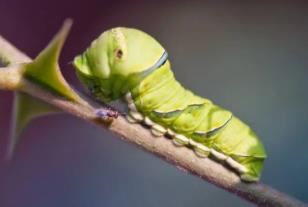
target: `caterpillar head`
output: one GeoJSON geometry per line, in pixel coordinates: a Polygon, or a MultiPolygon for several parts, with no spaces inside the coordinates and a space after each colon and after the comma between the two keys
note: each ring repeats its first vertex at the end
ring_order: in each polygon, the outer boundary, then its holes
{"type": "Polygon", "coordinates": [[[78,56],[74,59],[74,65],[80,79],[90,90],[95,96],[106,101],[110,101],[119,98],[124,94],[148,71],[160,62],[165,53],[164,48],[153,38],[147,34],[139,30],[130,28],[118,27],[109,30],[103,33],[99,38],[92,42],[91,46],[82,54],[78,56]]]}

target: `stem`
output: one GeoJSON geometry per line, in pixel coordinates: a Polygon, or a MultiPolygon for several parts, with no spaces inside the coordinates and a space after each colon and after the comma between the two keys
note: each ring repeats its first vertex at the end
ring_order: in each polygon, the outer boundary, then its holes
{"type": "MultiPolygon", "coordinates": [[[[124,140],[128,141],[158,156],[168,162],[174,165],[185,172],[193,174],[224,189],[241,197],[242,198],[260,206],[305,206],[307,205],[262,183],[255,183],[249,184],[242,182],[236,174],[208,158],[200,158],[195,155],[192,150],[185,147],[180,148],[173,145],[171,141],[163,137],[159,138],[153,137],[149,131],[143,127],[137,124],[130,124],[121,116],[114,120],[110,125],[100,122],[95,113],[95,108],[89,104],[73,103],[55,96],[45,91],[27,80],[22,83],[26,85],[24,92],[41,99],[75,116],[77,116],[89,122],[108,129],[119,136],[124,140]]],[[[4,57],[11,62],[18,63],[31,61],[27,56],[19,51],[0,36],[0,56],[4,57]]],[[[6,76],[15,76],[15,73],[3,70],[0,74],[0,89],[8,88],[5,85],[6,76]]]]}
{"type": "Polygon", "coordinates": [[[16,65],[14,66],[2,68],[0,66],[0,89],[5,90],[17,90],[19,87],[22,81],[23,72],[23,68],[22,65],[16,65]]]}

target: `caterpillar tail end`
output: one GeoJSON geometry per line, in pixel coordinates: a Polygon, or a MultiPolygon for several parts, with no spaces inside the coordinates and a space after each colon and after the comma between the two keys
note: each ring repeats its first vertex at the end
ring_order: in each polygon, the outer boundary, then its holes
{"type": "Polygon", "coordinates": [[[247,171],[242,173],[240,176],[241,180],[248,183],[258,182],[260,180],[261,174],[263,167],[263,162],[266,156],[266,155],[263,157],[256,158],[252,161],[247,163],[246,166],[247,171]]]}

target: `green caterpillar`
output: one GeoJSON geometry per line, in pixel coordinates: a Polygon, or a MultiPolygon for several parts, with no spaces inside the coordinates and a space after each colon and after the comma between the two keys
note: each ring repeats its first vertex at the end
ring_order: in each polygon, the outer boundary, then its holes
{"type": "Polygon", "coordinates": [[[126,100],[129,110],[127,118],[131,122],[143,123],[151,128],[152,133],[156,136],[168,136],[172,138],[175,144],[189,146],[200,156],[209,156],[231,168],[238,174],[243,181],[250,182],[255,182],[259,180],[266,154],[263,145],[251,129],[237,118],[233,116],[231,112],[221,108],[205,98],[200,97],[185,89],[175,78],[171,69],[167,54],[163,47],[153,38],[144,32],[134,29],[121,27],[112,29],[105,32],[96,40],[92,44],[85,52],[74,59],[74,64],[79,78],[89,89],[93,96],[103,101],[108,102],[122,98],[126,100]]]}

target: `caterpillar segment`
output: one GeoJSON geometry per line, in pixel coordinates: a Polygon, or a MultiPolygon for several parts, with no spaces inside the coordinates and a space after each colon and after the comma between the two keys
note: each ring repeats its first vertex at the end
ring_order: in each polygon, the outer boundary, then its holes
{"type": "MultiPolygon", "coordinates": [[[[246,175],[249,171],[245,166],[236,160],[236,156],[230,157],[232,150],[228,153],[227,147],[220,147],[219,140],[224,138],[222,133],[234,119],[237,124],[237,118],[234,118],[232,113],[215,105],[209,100],[194,96],[191,92],[186,90],[175,80],[173,75],[170,70],[165,69],[162,65],[158,70],[145,79],[130,92],[126,94],[126,100],[130,111],[129,114],[136,111],[140,114],[147,118],[141,119],[135,118],[136,122],[142,122],[151,127],[151,131],[153,135],[158,136],[168,135],[176,146],[190,146],[199,157],[210,157],[230,167],[236,172],[241,175],[242,180],[250,182],[257,181],[259,177],[246,175]],[[169,75],[169,77],[165,77],[164,84],[157,82],[160,78],[154,76],[159,76],[160,74],[169,75]],[[156,80],[157,85],[146,82],[154,79],[156,80]],[[158,94],[163,94],[163,98],[157,98],[158,94]],[[143,91],[143,87],[146,87],[145,93],[139,93],[143,91]],[[169,92],[171,87],[174,92],[169,92]],[[152,90],[151,85],[156,89],[152,90]],[[175,102],[176,106],[173,105],[175,102]]],[[[244,124],[239,130],[238,135],[250,129],[244,124]]],[[[237,146],[236,140],[232,140],[237,146]]],[[[237,141],[242,141],[242,139],[237,141]]]]}
{"type": "Polygon", "coordinates": [[[154,38],[139,30],[120,27],[105,32],[96,40],[92,44],[85,52],[74,59],[74,65],[79,78],[89,89],[93,96],[103,101],[108,102],[122,98],[127,102],[129,112],[127,116],[128,121],[134,123],[141,123],[149,127],[153,135],[160,137],[165,136],[170,137],[177,146],[190,146],[199,157],[209,157],[228,166],[238,174],[243,181],[254,182],[259,180],[266,155],[265,150],[261,142],[252,130],[229,111],[217,106],[209,100],[196,95],[182,86],[174,77],[166,51],[154,38]]]}
{"type": "MultiPolygon", "coordinates": [[[[131,117],[133,120],[134,118],[136,123],[143,121],[146,125],[151,127],[151,131],[153,135],[159,137],[159,136],[168,135],[173,139],[173,143],[177,146],[191,146],[196,154],[200,157],[207,157],[210,155],[215,159],[219,161],[224,161],[228,165],[242,175],[248,171],[246,167],[242,165],[230,157],[224,154],[199,143],[181,134],[176,133],[169,128],[167,129],[160,125],[155,123],[150,119],[146,117],[142,120],[135,119],[132,115],[131,117]]],[[[213,136],[225,127],[226,127],[232,118],[232,113],[227,120],[220,126],[211,129],[207,132],[201,131],[194,132],[194,134],[198,134],[199,136],[208,137],[213,136]]],[[[126,94],[126,101],[128,105],[129,110],[137,111],[135,106],[131,109],[130,105],[134,104],[130,92],[126,94]]],[[[192,108],[189,105],[188,108],[192,108]]],[[[185,113],[186,111],[182,111],[185,113]]],[[[177,127],[172,126],[175,128],[177,127]]]]}

